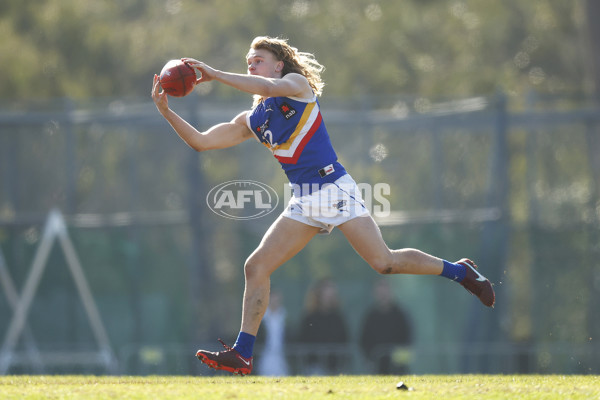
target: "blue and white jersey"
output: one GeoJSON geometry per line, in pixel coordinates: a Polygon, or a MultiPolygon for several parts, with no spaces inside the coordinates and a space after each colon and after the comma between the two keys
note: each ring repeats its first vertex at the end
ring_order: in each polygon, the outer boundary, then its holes
{"type": "Polygon", "coordinates": [[[267,98],[252,109],[247,115],[247,124],[260,142],[268,148],[280,163],[291,184],[303,186],[308,185],[319,188],[324,184],[333,182],[346,173],[345,169],[338,161],[320,112],[320,107],[315,95],[312,99],[307,100],[290,97],[275,97],[267,98]]]}

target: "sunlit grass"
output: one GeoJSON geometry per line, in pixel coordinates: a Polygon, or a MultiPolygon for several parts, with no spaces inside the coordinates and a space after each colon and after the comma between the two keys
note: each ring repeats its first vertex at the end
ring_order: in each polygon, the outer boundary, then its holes
{"type": "Polygon", "coordinates": [[[394,399],[402,398],[419,399],[600,399],[600,376],[552,375],[442,375],[396,376],[362,376],[307,377],[274,378],[248,376],[244,377],[187,377],[155,376],[144,377],[124,376],[0,376],[0,398],[5,399],[223,399],[394,399]],[[398,390],[395,385],[402,380],[411,390],[398,390]]]}

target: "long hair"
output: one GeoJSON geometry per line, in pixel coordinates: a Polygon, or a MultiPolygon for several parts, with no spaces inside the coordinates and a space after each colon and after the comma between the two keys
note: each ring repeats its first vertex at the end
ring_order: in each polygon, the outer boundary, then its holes
{"type": "MultiPolygon", "coordinates": [[[[297,73],[302,75],[306,78],[314,93],[319,97],[322,93],[324,83],[321,78],[321,74],[326,68],[316,60],[313,54],[305,52],[301,52],[296,48],[289,45],[286,39],[263,36],[259,36],[254,39],[251,44],[251,48],[255,50],[262,49],[270,51],[278,61],[282,61],[284,65],[282,72],[282,77],[289,73],[297,73]]],[[[264,99],[260,96],[254,96],[254,103],[255,105],[264,99]]]]}

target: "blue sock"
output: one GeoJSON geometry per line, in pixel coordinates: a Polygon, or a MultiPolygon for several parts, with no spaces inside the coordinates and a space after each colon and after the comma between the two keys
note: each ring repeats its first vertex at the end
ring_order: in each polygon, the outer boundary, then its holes
{"type": "Polygon", "coordinates": [[[466,268],[462,265],[453,263],[443,260],[443,264],[444,264],[442,273],[440,275],[454,281],[461,282],[464,280],[466,273],[466,268]]]}
{"type": "Polygon", "coordinates": [[[236,341],[233,348],[240,353],[243,357],[248,358],[252,357],[253,352],[253,348],[255,341],[256,337],[247,333],[240,331],[236,341]]]}

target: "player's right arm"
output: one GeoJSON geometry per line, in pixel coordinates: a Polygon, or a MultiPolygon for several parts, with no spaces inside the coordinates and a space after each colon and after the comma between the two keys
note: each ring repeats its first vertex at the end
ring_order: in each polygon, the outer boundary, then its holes
{"type": "Polygon", "coordinates": [[[246,123],[246,112],[242,112],[230,122],[218,124],[210,128],[204,132],[200,132],[168,107],[168,101],[166,93],[158,88],[160,87],[158,76],[155,74],[152,92],[152,97],[158,110],[169,123],[181,139],[192,148],[198,151],[203,151],[230,147],[238,144],[250,138],[253,134],[248,127],[246,123]]]}

